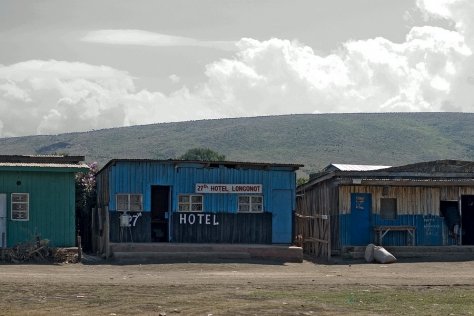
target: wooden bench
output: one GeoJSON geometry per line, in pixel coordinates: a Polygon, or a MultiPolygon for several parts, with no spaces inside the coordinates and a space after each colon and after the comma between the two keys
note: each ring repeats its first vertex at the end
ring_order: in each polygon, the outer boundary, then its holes
{"type": "Polygon", "coordinates": [[[414,226],[389,225],[384,225],[382,226],[375,226],[374,228],[376,239],[376,243],[380,245],[382,245],[383,241],[383,239],[388,232],[393,231],[403,231],[407,232],[407,245],[410,244],[413,246],[415,245],[415,233],[416,227],[414,226]]]}

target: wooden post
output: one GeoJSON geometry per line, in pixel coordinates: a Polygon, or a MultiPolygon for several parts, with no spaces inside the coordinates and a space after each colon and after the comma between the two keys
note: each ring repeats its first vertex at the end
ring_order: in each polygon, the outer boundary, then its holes
{"type": "Polygon", "coordinates": [[[6,243],[5,238],[6,240],[5,232],[2,232],[1,241],[1,260],[4,261],[5,261],[5,253],[6,243]]]}
{"type": "Polygon", "coordinates": [[[328,249],[328,261],[332,260],[331,259],[331,246],[332,248],[331,241],[331,228],[330,215],[328,215],[327,221],[328,231],[328,235],[327,239],[328,241],[327,245],[328,249]]]}
{"type": "Polygon", "coordinates": [[[81,236],[79,235],[77,235],[77,239],[78,251],[78,262],[81,262],[82,260],[82,253],[81,236]]]}
{"type": "Polygon", "coordinates": [[[105,228],[105,233],[104,231],[105,237],[105,252],[106,258],[107,260],[110,256],[110,222],[108,206],[106,206],[105,209],[105,224],[104,222],[105,228]]]}
{"type": "Polygon", "coordinates": [[[91,241],[92,251],[93,253],[97,253],[97,240],[98,236],[97,232],[98,230],[96,226],[96,216],[97,210],[96,208],[92,208],[91,211],[91,241]]]}
{"type": "Polygon", "coordinates": [[[104,254],[104,249],[103,244],[104,244],[103,240],[104,230],[102,216],[103,209],[102,208],[98,208],[97,213],[98,218],[97,229],[97,253],[100,254],[104,254]]]}

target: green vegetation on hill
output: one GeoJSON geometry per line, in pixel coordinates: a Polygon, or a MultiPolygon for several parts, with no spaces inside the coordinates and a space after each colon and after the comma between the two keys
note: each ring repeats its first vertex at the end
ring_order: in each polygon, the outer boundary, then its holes
{"type": "Polygon", "coordinates": [[[72,155],[85,155],[88,162],[96,161],[103,165],[112,158],[142,158],[161,159],[176,158],[184,154],[188,149],[199,147],[207,148],[225,155],[227,160],[260,162],[301,163],[305,165],[302,172],[307,173],[318,170],[330,163],[399,165],[431,160],[446,159],[474,160],[474,114],[468,113],[385,113],[381,114],[324,114],[292,115],[211,120],[156,124],[99,130],[81,133],[72,133],[48,136],[34,136],[0,139],[0,154],[37,154],[68,153],[72,155]]]}

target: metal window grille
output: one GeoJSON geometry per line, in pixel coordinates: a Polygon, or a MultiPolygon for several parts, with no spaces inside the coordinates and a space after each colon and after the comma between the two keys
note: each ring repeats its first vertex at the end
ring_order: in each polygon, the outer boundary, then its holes
{"type": "Polygon", "coordinates": [[[11,218],[12,220],[23,221],[28,221],[29,219],[29,194],[27,193],[12,193],[11,196],[11,218]]]}
{"type": "Polygon", "coordinates": [[[238,211],[241,212],[245,212],[249,213],[254,212],[258,213],[259,212],[263,212],[263,196],[259,195],[240,195],[238,201],[239,205],[238,206],[238,211]]]}
{"type": "Polygon", "coordinates": [[[203,210],[203,196],[201,195],[179,195],[178,198],[178,211],[181,212],[202,212],[203,210]]]}

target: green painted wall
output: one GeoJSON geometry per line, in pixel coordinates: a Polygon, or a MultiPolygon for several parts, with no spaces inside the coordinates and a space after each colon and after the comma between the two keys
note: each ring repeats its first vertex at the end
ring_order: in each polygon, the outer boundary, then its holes
{"type": "Polygon", "coordinates": [[[6,193],[7,197],[7,246],[11,247],[19,243],[33,241],[36,236],[50,241],[49,245],[56,247],[70,247],[75,246],[75,181],[73,172],[16,171],[3,171],[0,171],[0,193],[6,193]],[[29,221],[19,221],[11,220],[11,193],[29,193],[30,204],[29,205],[29,221]],[[21,185],[16,183],[21,180],[21,185]]]}

